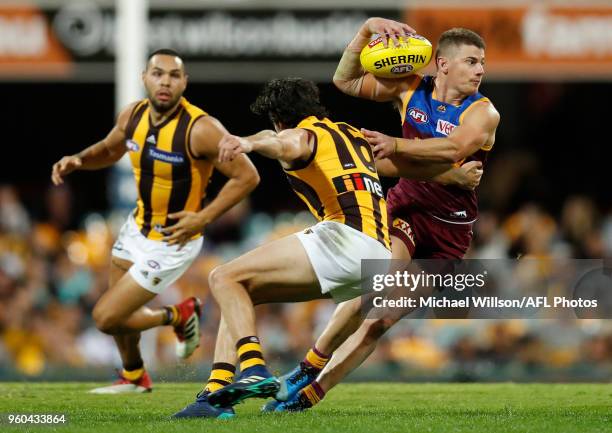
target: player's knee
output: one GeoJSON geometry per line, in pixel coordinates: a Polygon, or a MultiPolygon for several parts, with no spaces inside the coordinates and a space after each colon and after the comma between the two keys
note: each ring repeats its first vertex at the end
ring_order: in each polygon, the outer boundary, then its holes
{"type": "Polygon", "coordinates": [[[104,333],[112,335],[114,333],[121,321],[119,317],[108,312],[108,311],[101,307],[96,306],[93,311],[92,315],[97,329],[104,333]]]}
{"type": "Polygon", "coordinates": [[[213,269],[209,276],[209,285],[211,292],[215,297],[222,296],[224,292],[223,288],[232,280],[230,269],[225,265],[220,265],[213,269]]]}

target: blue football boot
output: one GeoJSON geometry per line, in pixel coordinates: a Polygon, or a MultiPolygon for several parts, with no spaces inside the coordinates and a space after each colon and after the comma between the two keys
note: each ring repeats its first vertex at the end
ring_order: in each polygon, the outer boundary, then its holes
{"type": "Polygon", "coordinates": [[[272,397],[277,393],[280,387],[278,379],[271,374],[264,366],[258,365],[247,369],[242,372],[235,382],[208,395],[208,402],[218,408],[232,406],[246,399],[255,397],[262,398],[272,397]]]}
{"type": "Polygon", "coordinates": [[[173,415],[171,417],[176,419],[181,418],[204,418],[227,419],[235,417],[234,409],[230,406],[228,407],[218,408],[211,405],[208,400],[209,392],[205,391],[201,391],[197,395],[196,401],[173,415]]]}
{"type": "Polygon", "coordinates": [[[261,408],[261,411],[266,413],[277,412],[301,412],[306,410],[312,407],[313,405],[303,392],[299,392],[287,401],[281,401],[273,400],[269,402],[261,408]]]}
{"type": "Polygon", "coordinates": [[[292,370],[279,378],[280,388],[274,397],[276,400],[283,401],[288,401],[300,391],[314,381],[318,375],[320,371],[302,362],[292,370]]]}

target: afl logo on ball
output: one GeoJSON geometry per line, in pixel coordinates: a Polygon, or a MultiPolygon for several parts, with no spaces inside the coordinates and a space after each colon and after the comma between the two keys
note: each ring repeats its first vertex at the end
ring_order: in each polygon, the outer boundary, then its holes
{"type": "Polygon", "coordinates": [[[408,110],[408,114],[415,122],[420,123],[426,123],[428,120],[428,114],[417,108],[411,107],[408,110]]]}
{"type": "Polygon", "coordinates": [[[405,74],[410,72],[415,68],[410,64],[405,64],[403,65],[398,65],[393,67],[390,72],[393,74],[405,74]]]}

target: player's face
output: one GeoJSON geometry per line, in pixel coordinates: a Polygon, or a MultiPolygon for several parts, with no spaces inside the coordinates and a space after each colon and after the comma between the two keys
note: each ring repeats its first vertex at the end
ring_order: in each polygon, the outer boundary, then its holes
{"type": "Polygon", "coordinates": [[[448,82],[451,87],[455,88],[462,94],[471,95],[477,92],[484,74],[484,65],[485,61],[484,50],[472,45],[460,45],[449,59],[448,68],[448,82]]]}
{"type": "Polygon", "coordinates": [[[187,77],[185,73],[183,64],[180,58],[169,55],[155,55],[150,60],[147,66],[147,70],[143,74],[143,79],[148,98],[156,111],[162,113],[166,112],[175,106],[178,102],[185,90],[187,82],[187,77]]]}

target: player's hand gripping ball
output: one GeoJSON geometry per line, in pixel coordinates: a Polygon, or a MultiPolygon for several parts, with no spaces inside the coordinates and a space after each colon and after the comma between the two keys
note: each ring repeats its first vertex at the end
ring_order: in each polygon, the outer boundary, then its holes
{"type": "Polygon", "coordinates": [[[419,35],[414,35],[398,37],[399,45],[389,38],[386,48],[384,42],[384,36],[376,35],[372,41],[364,47],[360,55],[360,62],[364,69],[376,76],[386,78],[400,78],[411,74],[427,66],[431,59],[432,55],[432,45],[427,39],[419,35]]]}

